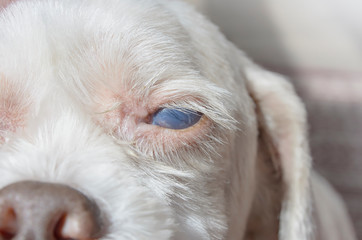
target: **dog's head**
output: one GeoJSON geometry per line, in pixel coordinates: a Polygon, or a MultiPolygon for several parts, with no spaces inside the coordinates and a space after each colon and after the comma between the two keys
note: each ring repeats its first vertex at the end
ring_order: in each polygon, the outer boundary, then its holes
{"type": "Polygon", "coordinates": [[[238,239],[247,235],[268,234],[270,239],[305,239],[309,231],[307,220],[309,160],[305,131],[305,119],[303,107],[290,86],[283,78],[258,68],[222,36],[215,27],[185,4],[177,1],[92,0],[38,1],[17,1],[0,12],[0,189],[0,239],[33,235],[37,239],[92,239],[238,239]]]}

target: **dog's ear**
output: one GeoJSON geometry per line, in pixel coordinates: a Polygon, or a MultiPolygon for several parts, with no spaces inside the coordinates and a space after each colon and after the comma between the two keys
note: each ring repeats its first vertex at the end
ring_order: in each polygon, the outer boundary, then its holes
{"type": "Polygon", "coordinates": [[[279,240],[306,240],[310,234],[309,207],[309,178],[311,162],[307,137],[305,108],[296,94],[291,84],[281,76],[267,71],[257,66],[253,63],[247,61],[246,66],[244,70],[248,91],[255,104],[255,111],[257,115],[259,127],[259,147],[266,148],[261,151],[266,151],[267,160],[270,160],[269,166],[273,166],[275,171],[279,174],[282,187],[280,222],[279,223],[279,240]]]}
{"type": "Polygon", "coordinates": [[[184,1],[196,6],[200,5],[203,1],[204,0],[184,0],[184,1]]]}

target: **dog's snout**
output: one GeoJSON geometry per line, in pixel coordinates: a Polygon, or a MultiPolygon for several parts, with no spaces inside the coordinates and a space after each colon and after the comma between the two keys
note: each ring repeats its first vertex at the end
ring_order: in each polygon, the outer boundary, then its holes
{"type": "Polygon", "coordinates": [[[58,240],[73,239],[77,240],[94,239],[100,238],[104,234],[105,228],[105,224],[100,211],[97,205],[80,192],[65,185],[27,181],[12,184],[0,190],[0,240],[6,240],[10,239],[19,240],[33,240],[37,239],[58,240]]]}

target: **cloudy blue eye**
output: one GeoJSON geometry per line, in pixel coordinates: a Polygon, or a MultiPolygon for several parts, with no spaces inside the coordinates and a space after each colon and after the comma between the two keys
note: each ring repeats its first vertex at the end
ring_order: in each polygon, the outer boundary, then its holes
{"type": "Polygon", "coordinates": [[[162,108],[153,115],[152,124],[155,125],[165,128],[174,129],[184,129],[190,127],[195,124],[199,121],[202,115],[201,113],[192,110],[180,108],[173,109],[169,108],[162,108]]]}

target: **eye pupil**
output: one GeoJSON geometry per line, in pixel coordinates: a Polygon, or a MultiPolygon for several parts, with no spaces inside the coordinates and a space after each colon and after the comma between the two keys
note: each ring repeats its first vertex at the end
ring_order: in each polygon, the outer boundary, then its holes
{"type": "Polygon", "coordinates": [[[192,110],[180,108],[175,109],[167,108],[163,108],[158,111],[153,115],[152,124],[155,125],[166,128],[173,129],[184,129],[192,126],[197,123],[200,119],[202,115],[201,113],[192,110]]]}

